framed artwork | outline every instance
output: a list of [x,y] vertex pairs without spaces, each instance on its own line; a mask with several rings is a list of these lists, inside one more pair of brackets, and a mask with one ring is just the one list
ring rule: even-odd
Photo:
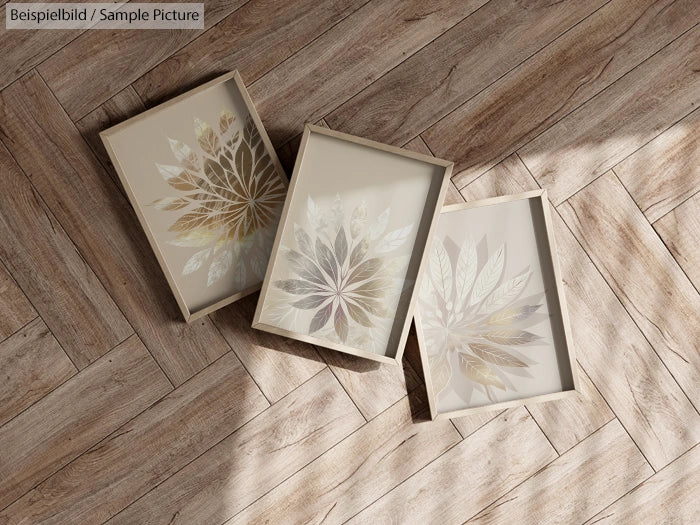
[[577,388],[576,368],[552,231],[546,191],[538,191],[448,206],[443,209],[430,249],[429,262],[420,290],[415,322],[432,418],[451,418],[469,414],[477,410],[493,410],[534,401],[555,399],[572,394]]
[[125,190],[162,268],[185,319],[191,321],[260,289],[288,185],[285,174],[259,117],[238,73],[234,71],[108,129],[100,134]]
[[252,327],[381,362],[400,362],[409,329],[422,267],[427,260],[426,246],[437,222],[453,163],[308,124],[304,132],[262,290]]

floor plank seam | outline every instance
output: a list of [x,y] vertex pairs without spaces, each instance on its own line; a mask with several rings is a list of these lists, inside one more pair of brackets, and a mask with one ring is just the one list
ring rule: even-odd
[[[0,347],[4,343],[9,339],[14,336],[21,331],[38,318],[42,318],[37,312],[37,315],[21,326],[19,327],[13,332],[6,337],[0,340]],[[32,301],[26,300],[31,304]],[[0,260],[0,264],[2,264],[2,260]],[[74,362],[72,366],[75,366]],[[21,288],[20,289],[21,292]]]
[[544,431],[537,420],[536,419],[532,414],[526,404],[524,407],[527,412],[533,420],[554,451],[558,457],[562,455],[554,445],[550,439]]
[[318,352],[318,348],[313,344],[314,349],[319,355],[333,375],[335,379],[340,385],[352,402],[353,404],[365,421],[365,423],[369,421],[363,412],[359,408],[359,407],[353,398],[338,377],[333,368],[328,362],[326,358]]

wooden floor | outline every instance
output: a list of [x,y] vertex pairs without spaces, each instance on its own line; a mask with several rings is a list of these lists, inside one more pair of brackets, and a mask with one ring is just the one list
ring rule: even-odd
[[[0,31],[0,524],[19,523],[358,523],[700,523],[700,109],[700,4],[695,0],[434,0],[236,0],[207,2],[204,31]],[[250,329],[256,295],[190,325],[183,324],[171,293],[99,141],[97,132],[232,68],[238,68],[287,169],[291,169],[304,122],[308,121],[456,161],[450,203],[544,187],[548,189],[582,385],[578,398],[441,422],[426,422],[427,402],[415,340],[410,338],[403,367],[382,366]]]

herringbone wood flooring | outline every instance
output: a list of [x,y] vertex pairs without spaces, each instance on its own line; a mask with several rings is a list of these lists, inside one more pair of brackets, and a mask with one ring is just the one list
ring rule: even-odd
[[[400,523],[700,523],[700,515],[700,151],[700,6],[696,0],[439,0],[432,2],[404,0],[207,1],[205,31],[0,31],[0,524],[19,523]],[[191,325],[184,324],[162,274],[98,139],[98,131],[233,68],[239,69],[286,168],[291,169],[304,122],[308,121],[452,160],[457,164],[448,201],[470,200],[543,187],[548,189],[583,391],[576,398],[447,421],[426,422],[427,402],[415,340],[410,338],[403,367],[382,366],[249,329],[257,297],[249,297]]]

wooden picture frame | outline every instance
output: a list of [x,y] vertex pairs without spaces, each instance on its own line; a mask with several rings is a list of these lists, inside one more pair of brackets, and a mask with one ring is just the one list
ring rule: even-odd
[[570,327],[552,231],[549,203],[544,189],[524,193],[446,206],[443,210],[430,249],[430,262],[425,275],[414,317],[432,419],[460,417],[482,411],[502,409],[527,403],[559,399],[574,394],[578,388],[576,362],[571,341]]
[[425,249],[433,233],[449,183],[453,163],[313,125],[306,125],[290,184],[252,327],[376,361],[390,363],[400,362],[410,326],[416,295],[427,254]]
[[288,184],[287,178],[258,114],[238,72],[232,71],[104,131],[100,135],[125,191],[143,228],[186,321],[190,322],[260,289]]

